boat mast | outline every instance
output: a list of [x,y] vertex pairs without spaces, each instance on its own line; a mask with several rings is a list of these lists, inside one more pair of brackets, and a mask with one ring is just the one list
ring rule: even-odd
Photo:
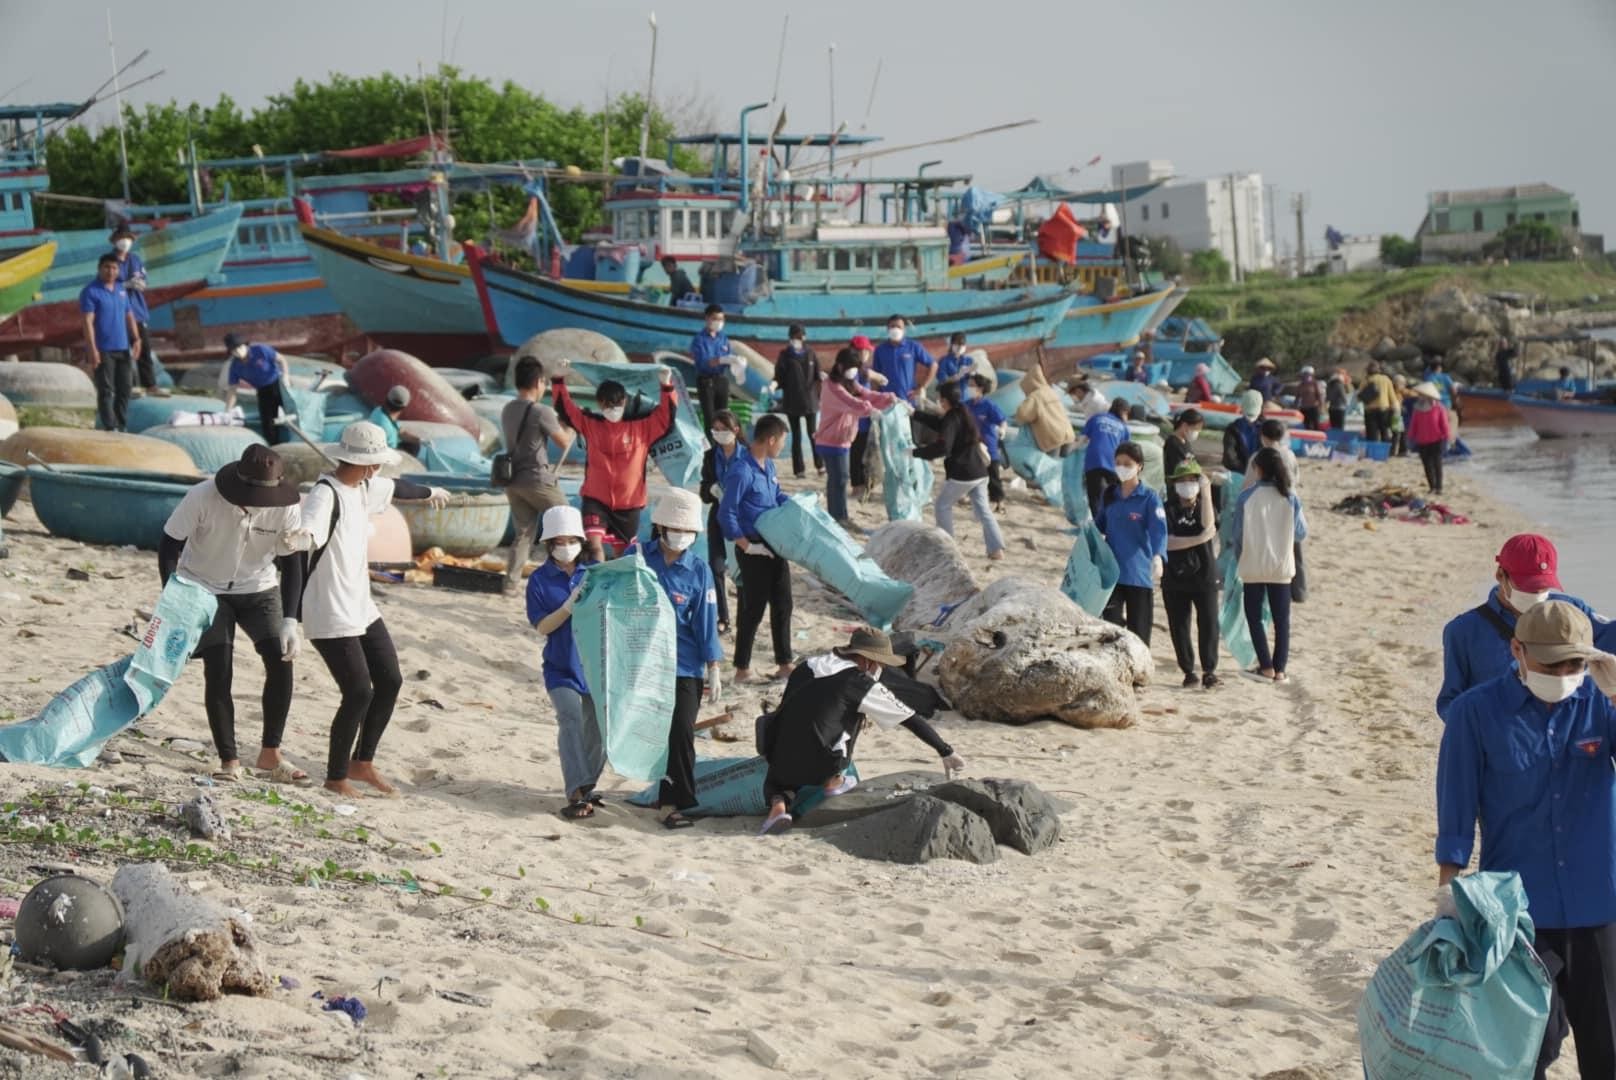
[[117,63],[113,33],[112,12],[110,6],[107,10],[107,27],[109,50],[113,72],[113,81],[115,112],[119,136],[120,164],[122,191],[125,204],[132,202],[127,153],[126,136],[124,121],[122,114],[122,102],[119,81],[120,70]]
[[643,161],[647,154],[653,95],[658,29],[655,15],[653,11],[648,18],[651,31],[651,51],[647,85],[638,150],[638,156]]

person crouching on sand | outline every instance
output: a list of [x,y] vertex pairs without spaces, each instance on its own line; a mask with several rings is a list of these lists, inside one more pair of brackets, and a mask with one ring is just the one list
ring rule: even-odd
[[886,634],[867,628],[854,630],[848,644],[824,655],[812,657],[794,671],[785,688],[784,699],[766,722],[763,740],[768,766],[763,791],[770,808],[759,835],[783,832],[794,822],[790,810],[799,788],[820,786],[828,797],[844,794],[854,788],[857,780],[846,775],[865,718],[885,731],[902,725],[939,754],[947,776],[965,768],[965,762],[937,732],[880,682],[884,669],[903,665]]
[[343,429],[340,442],[326,451],[338,463],[332,472],[322,475],[304,501],[302,519],[310,552],[303,606],[304,628],[341,691],[341,700],[331,728],[325,789],[351,798],[365,794],[351,785],[350,779],[364,782],[388,797],[398,794],[373,766],[379,743],[389,722],[402,684],[396,650],[371,593],[366,547],[373,517],[385,511],[393,500],[424,501],[439,509],[449,501],[445,490],[379,476],[380,468],[397,460],[380,426],[359,420]]

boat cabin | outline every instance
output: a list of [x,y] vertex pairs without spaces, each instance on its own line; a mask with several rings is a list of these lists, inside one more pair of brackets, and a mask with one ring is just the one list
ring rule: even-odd
[[47,121],[71,120],[82,113],[84,105],[71,103],[29,105],[0,105],[0,238],[37,232],[39,228],[34,214],[33,201],[35,195],[50,189],[44,147]]

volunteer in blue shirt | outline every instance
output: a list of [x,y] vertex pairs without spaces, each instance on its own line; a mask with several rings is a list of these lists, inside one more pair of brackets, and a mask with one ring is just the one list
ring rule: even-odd
[[777,666],[774,678],[785,679],[792,670],[791,632],[792,588],[789,562],[772,551],[757,532],[756,521],[761,514],[788,501],[778,484],[773,459],[783,450],[787,433],[783,419],[768,413],[755,423],[751,444],[728,469],[718,511],[719,524],[725,538],[735,544],[739,575],[738,607],[734,659],[737,683],[749,682],[753,643],[766,609],[769,615],[774,658]]
[[1118,398],[1110,403],[1109,410],[1093,414],[1084,425],[1083,434],[1087,442],[1084,454],[1084,485],[1091,516],[1098,519],[1101,495],[1118,481],[1114,458],[1117,448],[1129,438],[1126,420],[1131,405],[1124,399]]
[[1095,522],[1119,563],[1120,576],[1102,616],[1116,625],[1125,626],[1148,646],[1151,639],[1154,587],[1161,579],[1167,547],[1167,519],[1159,495],[1140,480],[1145,457],[1142,448],[1134,442],[1124,442],[1115,450],[1115,468],[1119,483],[1104,493]]
[[716,707],[721,695],[719,664],[722,655],[717,629],[715,585],[710,569],[691,549],[701,528],[701,503],[695,493],[673,488],[659,499],[651,514],[655,540],[644,553],[645,562],[656,574],[673,607],[676,622],[677,664],[669,739],[668,771],[659,791],[658,808],[672,808],[662,823],[668,830],[688,827],[694,823],[683,812],[696,805],[694,727],[703,692]]
[[728,408],[731,377],[729,359],[732,354],[732,345],[724,332],[725,316],[722,306],[710,303],[705,309],[704,328],[691,339],[689,354],[697,374],[698,401],[704,424],[710,428],[716,413]]
[[123,431],[127,430],[127,411],[134,378],[133,363],[141,354],[139,335],[127,292],[118,282],[119,262],[115,254],[107,253],[98,260],[96,280],[83,288],[79,296],[79,307],[84,316],[85,338],[97,400],[97,427],[102,430]]
[[948,350],[935,360],[935,381],[938,385],[956,381],[963,382],[972,374],[973,358],[965,354],[966,336],[963,332],[955,332],[950,336]]
[[1557,400],[1570,400],[1575,398],[1578,390],[1577,380],[1573,376],[1570,367],[1559,367],[1559,378],[1554,387]]
[[411,394],[407,387],[399,385],[390,388],[383,402],[372,409],[367,419],[381,428],[387,440],[387,447],[398,450],[401,434],[398,422],[411,400]]
[[146,333],[149,320],[149,309],[144,294],[147,287],[146,269],[140,256],[133,251],[137,236],[126,226],[119,226],[110,236],[114,254],[120,262],[118,280],[125,288],[135,322],[135,335],[141,346],[136,365],[137,382],[145,391],[157,388],[155,364]]
[[1002,513],[1005,491],[1000,472],[1000,431],[1007,423],[1007,418],[998,404],[987,397],[992,389],[992,381],[985,375],[972,373],[969,377],[965,395],[965,406],[975,421],[983,444],[989,455],[989,473],[988,494],[995,513]]
[[1464,692],[1507,671],[1511,662],[1510,641],[1519,615],[1536,604],[1552,598],[1571,603],[1593,619],[1603,648],[1616,648],[1616,626],[1599,617],[1582,600],[1563,594],[1557,574],[1557,549],[1547,537],[1535,534],[1519,534],[1506,541],[1496,556],[1496,585],[1484,603],[1450,620],[1443,630],[1443,680],[1435,703],[1439,717],[1446,721],[1454,701]]
[[1444,358],[1438,354],[1428,358],[1422,377],[1422,381],[1430,382],[1438,387],[1441,404],[1450,410],[1455,408],[1456,399],[1454,382],[1451,376],[1444,371]]
[[706,536],[708,553],[707,562],[714,575],[719,633],[723,635],[730,632],[730,615],[724,578],[727,559],[725,539],[718,518],[719,504],[723,496],[725,478],[734,464],[747,449],[738,419],[729,410],[722,410],[716,414],[709,435],[712,445],[703,458],[700,498],[709,505]]
[[900,315],[892,315],[887,322],[887,340],[875,347],[872,368],[887,380],[882,389],[912,403],[936,373],[935,361],[918,342],[906,338],[905,319]]
[[605,761],[598,725],[570,622],[588,563],[581,560],[585,532],[579,510],[565,505],[550,508],[543,514],[541,539],[550,556],[529,578],[526,592],[527,620],[545,639],[542,660],[542,672],[547,692],[556,714],[558,751],[568,803],[560,814],[572,821],[591,816],[602,800],[593,794]]
[[272,347],[261,344],[249,344],[244,337],[231,333],[225,336],[226,357],[219,374],[218,389],[227,409],[235,407],[238,390],[253,390],[257,398],[260,429],[266,441],[273,446],[284,440],[282,430],[275,420],[286,404],[281,388],[290,373],[285,359]]
[[1533,947],[1553,975],[1553,1001],[1535,1075],[1541,1078],[1558,1055],[1568,1025],[1574,1037],[1581,1077],[1616,1077],[1616,867],[1616,708],[1606,694],[1616,692],[1616,658],[1595,649],[1590,619],[1569,602],[1549,601],[1533,606],[1518,618],[1509,648],[1515,667],[1461,695],[1451,708],[1441,741],[1436,781],[1438,885],[1445,886],[1469,865],[1477,824],[1481,827],[1480,871],[1519,873],[1535,928]]

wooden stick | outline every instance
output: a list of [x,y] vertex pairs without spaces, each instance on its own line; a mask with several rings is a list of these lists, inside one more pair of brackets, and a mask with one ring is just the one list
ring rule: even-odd
[[699,720],[694,724],[693,729],[698,731],[717,727],[733,721],[733,713],[729,710],[714,716]]
[[76,1063],[78,1059],[72,1052],[61,1046],[35,1037],[10,1025],[0,1024],[0,1046],[31,1053],[69,1064]]

